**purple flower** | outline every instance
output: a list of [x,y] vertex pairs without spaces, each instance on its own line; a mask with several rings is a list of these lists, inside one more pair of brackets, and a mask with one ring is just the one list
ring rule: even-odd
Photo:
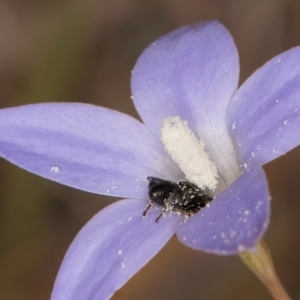
[[[300,48],[294,48],[274,58],[256,72],[237,90],[239,73],[238,54],[231,36],[223,26],[216,22],[207,22],[181,28],[161,38],[148,47],[137,61],[132,77],[132,90],[134,103],[144,123],[116,111],[91,105],[58,103],[30,105],[0,110],[0,156],[31,172],[66,185],[90,192],[126,198],[111,205],[95,215],[81,231],[70,247],[61,266],[52,295],[52,299],[107,299],[156,254],[166,243],[175,232],[182,243],[195,249],[218,254],[234,254],[254,248],[263,235],[269,222],[270,200],[267,184],[262,165],[282,155],[300,143]],[[148,204],[148,175],[174,181],[190,179],[209,191],[215,197],[211,203],[190,218],[173,213],[168,213],[156,223],[155,220],[161,212],[161,208],[150,208],[146,218],[141,217]],[[199,152],[203,157],[195,160]],[[175,126],[174,137],[171,130]]]

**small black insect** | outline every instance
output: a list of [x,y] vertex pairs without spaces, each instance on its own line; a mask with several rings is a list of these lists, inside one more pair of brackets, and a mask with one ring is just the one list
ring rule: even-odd
[[179,181],[178,184],[174,182],[154,177],[146,177],[149,182],[148,192],[149,196],[149,204],[145,211],[144,210],[143,216],[146,217],[148,211],[154,203],[155,203],[163,207],[162,213],[157,217],[156,222],[168,211],[179,211],[188,216],[190,216],[194,214],[202,208],[206,206],[213,198],[209,195],[202,189],[201,189],[196,185],[190,182],[186,181]]

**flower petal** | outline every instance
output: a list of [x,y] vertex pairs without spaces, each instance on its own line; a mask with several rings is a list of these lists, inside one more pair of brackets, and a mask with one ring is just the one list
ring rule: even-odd
[[166,243],[171,238],[175,231],[176,224],[180,216],[174,215],[167,218],[162,218],[156,224],[157,211],[153,210],[149,211],[146,218],[142,218],[142,214],[146,207],[146,202],[141,200],[122,200],[111,205],[100,212],[91,219],[79,233],[71,245],[65,257],[56,280],[51,300],[65,300],[72,299],[88,300],[99,299],[103,300],[108,299],[155,255]]
[[216,162],[219,171],[225,178],[228,184],[235,180],[239,171],[233,146],[226,127],[226,117],[229,104],[237,88],[239,72],[238,54],[233,39],[227,30],[219,22],[205,22],[199,24],[183,27],[166,35],[150,45],[142,54],[138,60],[133,71],[132,80],[132,92],[135,105],[144,122],[156,136],[160,135],[159,130],[165,117],[172,116],[178,116],[183,120],[187,121],[190,128],[205,144],[206,150],[210,155],[211,159]]
[[182,243],[195,249],[213,253],[227,255],[253,249],[262,236],[266,229],[269,222],[270,208],[270,201],[266,179],[263,171],[261,167],[256,167],[241,175],[229,188],[224,191],[210,203],[210,206],[203,209],[194,216],[178,227],[177,236]]
[[280,156],[300,144],[300,47],[297,47],[281,54],[277,56],[255,72],[241,87],[234,98],[229,111],[228,126],[232,137],[236,144],[241,160],[246,168],[253,164],[264,164]]
[[147,198],[147,176],[174,177],[179,173],[175,165],[166,154],[160,142],[156,140],[146,127],[135,119],[112,110],[84,104],[61,104],[44,104],[32,105],[0,110],[0,156],[25,169],[36,174],[63,184],[87,191],[115,196],[138,198]]

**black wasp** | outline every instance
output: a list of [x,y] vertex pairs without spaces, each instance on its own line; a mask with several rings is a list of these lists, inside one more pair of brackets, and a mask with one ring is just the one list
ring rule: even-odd
[[170,181],[154,177],[146,177],[149,182],[148,192],[149,196],[149,204],[145,211],[144,210],[143,216],[146,217],[148,211],[154,203],[155,203],[163,207],[162,213],[157,217],[156,222],[168,211],[178,211],[188,216],[190,216],[194,214],[202,208],[206,206],[213,198],[209,195],[202,189],[201,189],[196,185],[190,182],[186,181],[180,181],[177,183]]

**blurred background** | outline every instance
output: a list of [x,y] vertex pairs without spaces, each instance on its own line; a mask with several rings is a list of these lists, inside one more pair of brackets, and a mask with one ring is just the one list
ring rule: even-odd
[[[241,65],[241,83],[257,68],[275,55],[292,47],[300,44],[300,0],[84,0],[0,0],[0,108],[47,101],[84,102],[109,107],[138,117],[130,98],[130,73],[137,58],[143,49],[156,38],[180,26],[209,19],[218,19],[231,31],[239,50]],[[36,177],[0,159],[0,300],[38,300],[49,299],[57,271],[67,249],[77,232],[95,213],[114,200],[76,190]],[[166,247],[119,291],[114,295],[113,300],[130,299],[134,300],[173,299],[201,300],[272,299],[264,287],[236,257],[222,257],[194,251],[181,244],[173,237]],[[272,196],[272,218],[266,237],[279,277],[293,299],[300,299],[300,240],[298,231],[300,227],[300,148],[265,166]]]

